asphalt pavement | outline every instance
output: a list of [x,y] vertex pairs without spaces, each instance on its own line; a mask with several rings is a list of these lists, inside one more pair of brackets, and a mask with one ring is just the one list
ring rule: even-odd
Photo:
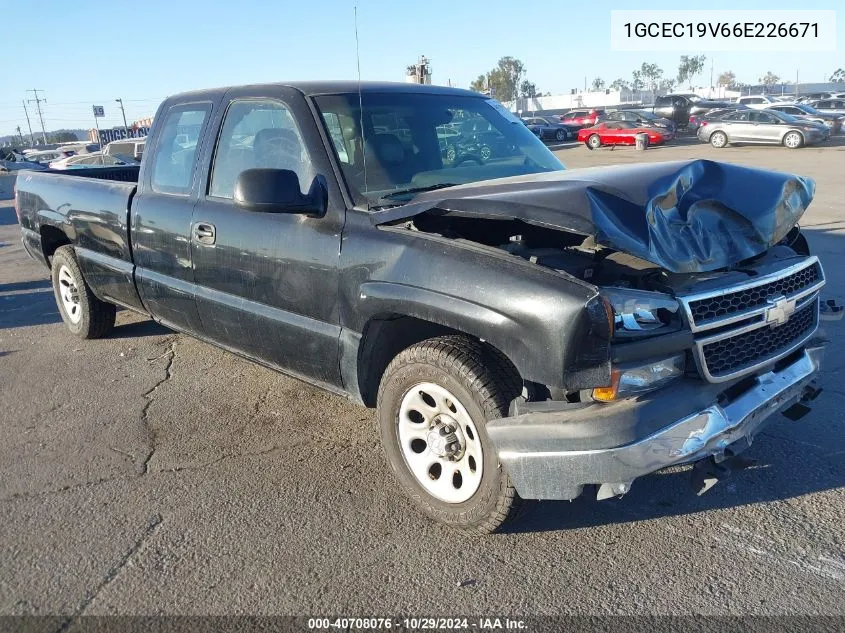
[[[24,255],[11,202],[0,202],[0,513],[0,615],[91,614],[296,614],[300,615],[477,614],[845,614],[845,389],[841,377],[845,364],[842,322],[827,326],[831,341],[821,382],[824,389],[810,414],[796,423],[777,418],[749,450],[759,464],[701,497],[692,495],[682,468],[644,478],[620,501],[541,502],[507,533],[483,538],[466,536],[423,519],[398,491],[381,451],[374,413],[124,311],[111,338],[86,342],[75,339],[60,322],[45,271]],[[817,179],[817,198],[802,223],[828,274],[827,296],[845,297],[845,137],[823,148],[712,148],[685,141],[675,147],[591,151],[575,144],[557,152],[569,167],[697,157],[727,160],[800,173]]]

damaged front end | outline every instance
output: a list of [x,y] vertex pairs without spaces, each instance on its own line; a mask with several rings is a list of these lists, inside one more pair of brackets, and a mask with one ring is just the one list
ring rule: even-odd
[[707,161],[688,161],[546,174],[475,183],[421,195],[410,204],[373,214],[374,224],[404,223],[411,230],[486,246],[594,286],[597,294],[584,307],[590,323],[589,334],[574,339],[567,351],[566,372],[557,385],[540,385],[513,403],[509,417],[488,422],[487,431],[522,498],[573,499],[588,485],[597,485],[599,499],[625,494],[636,478],[673,465],[693,463],[697,491],[703,492],[722,476],[749,464],[740,454],[775,411],[799,417],[819,391],[815,384],[823,353],[823,340],[818,331],[820,318],[841,318],[841,307],[820,297],[825,282],[822,266],[810,252],[797,224],[813,197],[814,182],[799,177]]

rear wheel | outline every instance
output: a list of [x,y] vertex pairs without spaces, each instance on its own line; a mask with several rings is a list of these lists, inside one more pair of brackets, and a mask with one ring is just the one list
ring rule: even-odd
[[601,140],[598,134],[592,134],[587,140],[586,144],[588,148],[593,149],[598,149],[601,145]]
[[487,420],[506,416],[510,401],[521,392],[521,381],[515,369],[503,355],[473,339],[461,336],[443,336],[418,343],[398,354],[385,371],[378,394],[378,417],[385,453],[401,487],[419,509],[429,516],[448,525],[478,533],[490,533],[515,516],[522,502],[501,466],[485,428]]
[[116,306],[102,301],[93,294],[85,281],[76,259],[73,246],[67,245],[57,249],[53,255],[51,275],[55,297],[62,318],[70,331],[77,336],[84,339],[101,338],[110,333],[114,326],[116,315]]
[[555,139],[560,142],[565,141],[567,138],[567,134],[566,130],[562,129],[558,129],[555,133]]
[[482,145],[479,151],[481,160],[485,162],[489,161],[492,156],[492,151],[490,147],[486,145]]
[[710,141],[711,145],[715,148],[723,148],[727,145],[728,141],[727,136],[724,132],[718,131],[711,134]]
[[784,136],[783,143],[787,148],[794,149],[800,148],[804,144],[804,140],[802,136],[799,132],[794,131],[790,131]]

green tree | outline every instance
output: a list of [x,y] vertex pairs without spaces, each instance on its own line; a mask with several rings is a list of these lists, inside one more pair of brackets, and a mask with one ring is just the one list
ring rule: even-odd
[[666,78],[659,81],[659,90],[664,91],[670,93],[674,90],[676,82],[675,79],[670,78]]
[[605,88],[605,81],[599,77],[596,77],[592,82],[591,87],[593,91],[599,91]]
[[717,80],[717,85],[724,86],[730,89],[735,89],[736,85],[737,86],[735,73],[730,70],[720,73]]
[[620,91],[629,88],[629,82],[621,78],[618,78],[611,83],[609,87],[612,90],[618,90]]
[[644,85],[642,74],[639,70],[635,70],[632,74],[631,90],[638,91],[643,89]]
[[480,74],[476,80],[472,81],[470,85],[470,89],[477,92],[486,92],[488,88],[488,76],[485,74]]
[[526,72],[524,64],[519,60],[509,56],[501,58],[495,68],[478,77],[475,81],[471,82],[470,88],[480,92],[489,91],[498,101],[513,101],[518,95],[521,81]]
[[688,82],[691,84],[693,79],[703,70],[706,59],[706,55],[693,56],[681,55],[677,78],[678,84],[682,85]]
[[520,85],[519,92],[519,96],[525,98],[534,98],[538,96],[541,96],[538,92],[535,84],[527,80],[523,80]]
[[650,64],[644,62],[641,67],[639,72],[644,84],[643,87],[655,93],[659,87],[663,74],[663,70],[655,64]]
[[67,131],[61,131],[53,133],[48,136],[48,140],[52,143],[74,142],[79,140],[75,134],[71,132]]
[[832,74],[829,80],[830,82],[839,83],[845,83],[845,68],[839,68]]
[[764,85],[768,88],[780,82],[780,78],[769,70],[767,73],[759,78],[759,82]]

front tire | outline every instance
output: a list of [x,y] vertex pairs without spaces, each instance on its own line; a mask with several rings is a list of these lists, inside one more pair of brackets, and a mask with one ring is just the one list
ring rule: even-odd
[[467,337],[450,335],[427,340],[412,346],[398,354],[386,369],[378,392],[378,418],[385,454],[400,486],[420,510],[430,517],[453,527],[477,533],[492,533],[515,516],[522,503],[500,463],[484,426],[488,420],[506,416],[510,401],[521,393],[522,383],[513,365],[499,352]]
[[598,149],[601,145],[601,138],[596,134],[591,134],[587,140],[586,144],[589,149]]
[[52,257],[51,275],[56,302],[63,320],[71,332],[82,339],[102,338],[112,331],[116,316],[116,306],[102,301],[93,294],[84,279],[72,246],[66,245],[57,249]]
[[555,140],[559,142],[563,142],[563,141],[567,140],[568,136],[566,131],[563,129],[558,129],[555,133]]
[[783,145],[790,149],[797,149],[803,146],[804,142],[802,135],[798,132],[794,131],[789,131],[784,137],[783,141]]

